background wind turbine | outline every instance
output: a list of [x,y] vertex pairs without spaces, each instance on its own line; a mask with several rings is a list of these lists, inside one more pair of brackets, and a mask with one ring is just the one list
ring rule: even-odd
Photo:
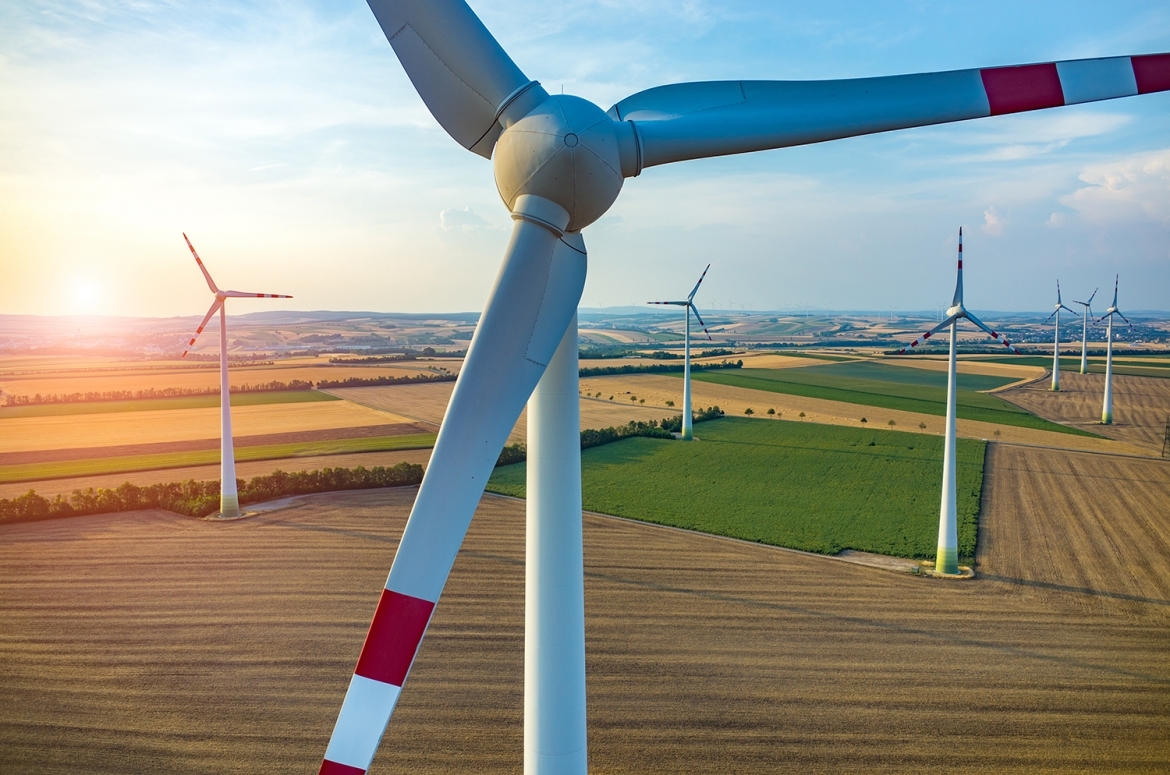
[[190,340],[181,357],[185,357],[213,315],[218,311],[220,315],[219,325],[220,331],[221,427],[221,503],[220,516],[226,518],[240,516],[236,477],[231,423],[225,304],[226,298],[293,298],[287,295],[239,292],[230,290],[224,291],[217,287],[185,232],[183,236],[210,289],[215,295],[215,300]]
[[1106,311],[1105,315],[1098,319],[1098,323],[1107,319],[1107,356],[1102,416],[1101,420],[1102,424],[1112,424],[1112,387],[1111,383],[1112,371],[1112,337],[1113,315],[1120,316],[1132,330],[1132,325],[1119,310],[1117,300],[1118,292],[1119,274],[1115,278],[1115,290],[1112,304]]
[[[935,567],[936,572],[947,574],[958,574],[956,463],[955,455],[956,437],[956,394],[957,352],[956,347],[957,325],[959,320],[966,319],[996,340],[1000,340],[1000,334],[988,327],[963,306],[963,265],[962,232],[960,227],[959,236],[956,288],[951,306],[947,311],[947,318],[942,323],[928,331],[898,353],[903,354],[945,328],[949,328],[948,386],[944,449],[944,465],[937,553]],[[1000,343],[1019,354],[1005,336]]]
[[1079,301],[1075,300],[1073,302],[1083,306],[1083,333],[1080,374],[1088,374],[1087,361],[1087,328],[1089,320],[1092,316],[1091,309],[1091,303],[1096,293],[1099,289],[1095,288],[1087,301]]
[[709,263],[686,300],[674,301],[647,302],[654,305],[671,305],[684,307],[686,316],[684,339],[684,374],[681,439],[688,440],[693,440],[691,398],[690,369],[690,335],[689,318],[692,310],[709,341],[712,339],[693,301],[694,297],[710,267]]
[[1059,313],[1062,308],[1072,313],[1073,311],[1062,303],[1059,282],[1057,279],[1057,300],[1054,311],[1045,322],[1054,319],[1054,357],[1050,390],[1059,392],[1060,388],[1059,382],[1060,378],[1059,347]]
[[[664,85],[625,98],[606,111],[580,97],[549,93],[517,66],[463,0],[367,0],[399,60],[437,122],[462,146],[492,162],[496,186],[515,223],[503,262],[468,351],[333,732],[321,772],[357,775],[369,767],[497,457],[524,405],[550,367],[550,384],[576,383],[576,311],[586,276],[587,254],[581,231],[609,210],[626,179],[665,163],[812,143],[897,129],[991,116],[1170,89],[1170,55],[1126,57],[864,79],[812,82],[725,81]],[[559,538],[528,543],[526,597],[526,657],[540,660],[525,671],[543,678],[525,682],[525,772],[586,772],[583,623],[557,613],[557,604],[584,611],[575,601],[581,586],[579,455],[551,455],[537,469],[529,465],[529,486],[549,495],[528,505],[528,531]],[[576,414],[567,407],[530,416],[529,438],[540,437],[548,450],[580,445]],[[545,616],[553,616],[560,627],[545,627]]]

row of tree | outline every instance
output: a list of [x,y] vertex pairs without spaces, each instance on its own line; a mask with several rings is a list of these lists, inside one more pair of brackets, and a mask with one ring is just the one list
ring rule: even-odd
[[[111,401],[142,400],[210,395],[218,395],[220,391],[219,387],[209,388],[150,388],[136,391],[122,390],[77,392],[66,394],[36,394],[32,396],[7,394],[5,398],[7,406]],[[312,390],[313,382],[294,379],[287,383],[278,381],[253,384],[247,383],[237,386],[231,386],[230,391],[236,393]]]
[[458,376],[447,371],[440,373],[422,373],[412,376],[392,376],[365,378],[359,377],[353,377],[341,380],[320,380],[317,384],[318,389],[327,389],[357,387],[382,386],[431,382],[446,382],[455,380]]
[[[607,376],[612,375],[640,373],[660,373],[683,372],[685,364],[625,364],[618,366],[580,368],[579,377]],[[691,363],[691,371],[743,368],[743,360],[732,361],[724,360],[717,363]]]
[[[198,482],[190,480],[138,487],[128,482],[116,488],[76,490],[68,497],[60,495],[51,500],[32,491],[13,499],[0,499],[0,523],[156,508],[164,509],[191,517],[203,517],[216,512],[219,508],[220,480]],[[294,495],[344,490],[407,486],[422,482],[423,466],[404,462],[391,467],[330,468],[292,473],[277,471],[269,475],[255,477],[249,482],[236,480],[241,504],[256,503]]]

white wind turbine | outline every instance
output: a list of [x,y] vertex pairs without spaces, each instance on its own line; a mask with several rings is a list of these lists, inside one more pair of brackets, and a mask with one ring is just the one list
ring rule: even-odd
[[712,339],[694,303],[693,299],[710,267],[709,263],[686,300],[654,302],[648,304],[681,306],[685,308],[686,318],[684,338],[684,374],[681,439],[689,441],[693,439],[691,403],[690,356],[690,327],[689,320],[692,310],[709,341]]
[[1057,279],[1057,300],[1054,311],[1044,323],[1054,319],[1054,356],[1052,372],[1051,391],[1060,391],[1059,335],[1059,313],[1061,309],[1068,310],[1071,314],[1073,311],[1062,303],[1059,282]]
[[218,289],[185,232],[183,236],[210,289],[215,295],[215,300],[190,340],[181,357],[185,357],[213,315],[218,311],[220,315],[219,325],[220,335],[221,427],[221,501],[220,516],[224,518],[240,516],[232,435],[226,325],[225,300],[229,298],[293,298],[287,295],[252,293]]
[[1107,331],[1107,356],[1103,404],[1101,424],[1112,424],[1112,386],[1111,382],[1112,372],[1112,338],[1113,316],[1116,315],[1122,318],[1132,330],[1132,325],[1119,310],[1117,302],[1119,275],[1115,277],[1115,290],[1112,304],[1106,311],[1105,315],[1098,319],[1098,323],[1108,318]]
[[[944,451],[944,465],[937,553],[935,565],[936,573],[958,575],[956,464],[955,452],[956,442],[956,377],[957,369],[956,344],[957,324],[959,320],[966,319],[996,340],[1000,340],[1000,334],[988,327],[963,306],[963,265],[962,232],[961,227],[959,233],[957,276],[956,288],[951,307],[946,311],[947,317],[942,323],[928,331],[898,353],[903,354],[945,328],[949,328],[949,339],[948,383]],[[1019,354],[1005,337],[1000,342],[1006,347]]]
[[1091,309],[1091,303],[1099,287],[1090,296],[1088,300],[1083,302],[1075,300],[1073,302],[1083,306],[1083,333],[1080,374],[1088,374],[1087,361],[1087,329],[1089,320],[1092,316]]
[[549,93],[517,66],[463,0],[367,0],[399,60],[437,122],[463,147],[492,161],[496,186],[515,223],[501,267],[474,335],[332,735],[320,772],[353,775],[368,769],[499,452],[529,398],[525,702],[525,768],[527,773],[587,771],[576,312],[586,275],[587,255],[581,231],[610,209],[626,179],[665,163],[813,143],[891,130],[991,116],[1170,89],[1170,55],[1113,58],[851,80],[811,82],[732,81],[672,84],[634,94],[605,111],[580,97]]

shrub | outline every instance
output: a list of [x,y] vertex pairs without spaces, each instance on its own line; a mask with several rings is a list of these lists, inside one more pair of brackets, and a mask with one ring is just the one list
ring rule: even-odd
[[775,415],[776,413],[774,408],[770,408],[766,411],[768,415]]
[[754,414],[754,412],[750,407],[746,409],[745,410],[744,414],[749,416]]

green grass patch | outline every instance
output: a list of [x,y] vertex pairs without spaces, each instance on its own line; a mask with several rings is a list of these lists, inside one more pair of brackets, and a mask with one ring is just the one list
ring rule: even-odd
[[[1151,362],[1138,360],[1137,355],[1125,359],[1114,356],[1113,372],[1120,375],[1170,378],[1170,363]],[[997,358],[989,362],[997,362],[1037,366],[1051,370],[1053,358],[1049,356],[1026,356],[1014,359]],[[1080,372],[1080,355],[1073,357],[1060,357],[1061,372]],[[1092,360],[1101,356],[1090,356],[1087,366],[1090,373],[1105,374],[1105,363],[1100,360]]]
[[[207,395],[151,399],[39,404],[4,407],[0,407],[0,420],[23,417],[54,416],[206,408],[218,408],[221,404],[219,394]],[[269,391],[235,393],[231,394],[231,407],[343,400],[329,394],[313,390]]]
[[[194,451],[86,459],[0,466],[0,484],[42,480],[215,464],[220,463],[220,450],[212,449]],[[264,460],[351,453],[433,448],[436,434],[407,434],[402,435],[307,442],[296,442],[235,448],[236,463]]]
[[[587,510],[742,539],[827,554],[853,549],[903,557],[928,558],[935,556],[941,491],[943,438],[937,436],[791,422],[770,422],[740,418],[723,418],[702,424],[697,442],[634,438],[582,451],[583,503]],[[958,439],[957,455],[959,551],[966,558],[974,555],[986,443],[976,440]],[[526,464],[496,468],[487,490],[519,497],[525,496]]]
[[[693,380],[786,394],[941,416],[946,414],[946,373],[863,361],[787,369],[746,369],[724,372],[692,372]],[[1045,420],[995,396],[980,392],[1009,384],[1016,379],[974,374],[958,374],[956,404],[958,418],[1086,436],[1096,435]]]

